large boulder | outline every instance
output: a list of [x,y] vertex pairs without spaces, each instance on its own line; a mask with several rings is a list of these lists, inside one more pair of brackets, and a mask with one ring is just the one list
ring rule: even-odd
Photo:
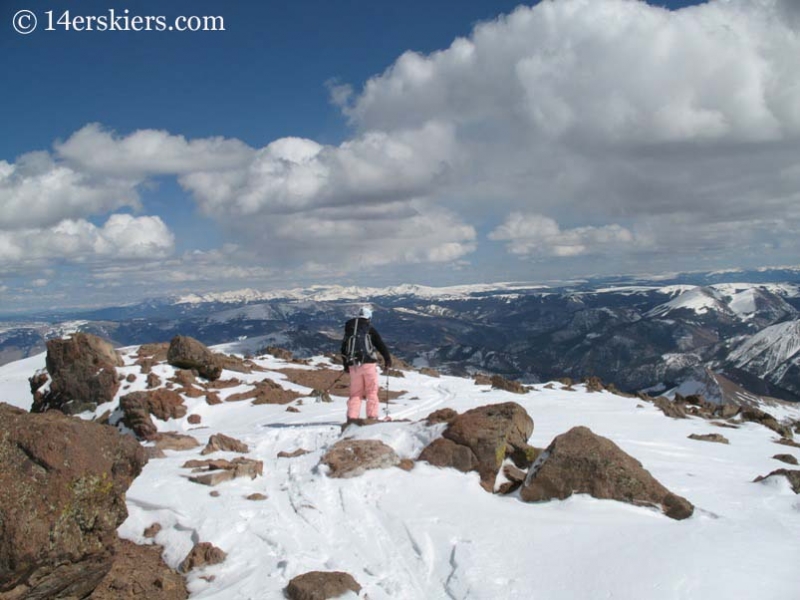
[[201,377],[213,381],[220,377],[222,370],[217,356],[213,353],[202,343],[191,337],[178,335],[171,340],[167,354],[167,362],[171,365],[179,368],[196,370]]
[[534,423],[523,407],[513,401],[479,407],[468,411],[454,418],[442,434],[445,441],[436,440],[423,451],[419,458],[437,466],[449,466],[463,471],[472,470],[479,472],[482,486],[488,491],[493,491],[497,475],[505,459],[510,457],[516,465],[522,468],[527,468],[536,456],[536,452],[527,442],[533,432]]
[[122,435],[112,427],[65,416],[56,410],[41,414],[32,414],[5,404],[0,404],[0,454],[2,465],[0,469],[0,596],[7,592],[14,598],[84,598],[92,591],[110,570],[117,537],[116,530],[127,517],[125,492],[146,463],[145,451],[132,436]]
[[290,600],[326,600],[340,597],[349,592],[360,593],[361,587],[351,575],[345,572],[336,571],[332,572],[313,571],[298,576],[292,579],[284,591],[284,596]]
[[333,445],[320,462],[330,467],[329,476],[336,478],[349,478],[359,476],[369,469],[386,468],[398,465],[400,461],[399,457],[391,447],[378,440],[353,440],[349,439],[340,441]]
[[675,519],[683,519],[692,515],[694,507],[689,501],[672,493],[656,480],[637,460],[626,453],[610,440],[595,434],[586,427],[575,427],[567,432],[556,437],[536,464],[530,469],[520,493],[521,500],[532,502],[566,498],[575,493],[584,493],[600,499],[611,499],[644,506],[660,506],[666,515]]
[[50,379],[49,388],[42,386],[47,380],[40,375],[31,378],[31,387],[34,398],[31,412],[44,412],[51,409],[56,409],[68,414],[75,414],[88,410],[94,410],[98,404],[112,401],[120,385],[116,368],[123,365],[122,359],[110,343],[94,335],[83,333],[77,333],[66,339],[55,339],[47,341],[46,369]]

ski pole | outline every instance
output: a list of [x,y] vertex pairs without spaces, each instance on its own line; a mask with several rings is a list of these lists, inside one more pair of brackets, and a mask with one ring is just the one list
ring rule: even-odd
[[390,396],[389,391],[389,373],[387,368],[386,377],[386,400],[385,413],[385,417],[388,421],[389,417],[389,400]]

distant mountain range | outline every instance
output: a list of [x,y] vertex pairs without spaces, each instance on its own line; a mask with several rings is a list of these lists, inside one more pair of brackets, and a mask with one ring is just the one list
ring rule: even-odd
[[338,351],[342,324],[362,301],[371,303],[375,310],[374,323],[396,355],[419,366],[431,366],[452,374],[496,373],[530,383],[564,377],[576,379],[594,375],[627,391],[649,390],[654,393],[708,381],[707,368],[753,393],[800,401],[800,269],[794,268],[681,274],[648,278],[617,277],[544,285],[513,283],[457,286],[441,288],[411,285],[382,288],[323,286],[275,292],[248,290],[157,299],[133,305],[73,313],[41,314],[32,319],[0,322],[0,364],[41,352],[47,339],[78,330],[98,334],[121,346],[168,340],[176,334],[190,335],[210,345],[237,339],[252,352],[269,345],[282,346],[301,356]]

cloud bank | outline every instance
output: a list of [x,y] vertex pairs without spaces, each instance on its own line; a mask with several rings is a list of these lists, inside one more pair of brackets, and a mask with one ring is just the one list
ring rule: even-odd
[[[91,123],[48,152],[27,154],[12,163],[0,162],[0,256],[9,264],[27,256],[75,259],[167,256],[175,242],[159,217],[130,217],[116,229],[119,209],[139,210],[141,189],[154,177],[174,176],[199,211],[213,222],[248,255],[265,263],[270,273],[297,268],[341,274],[399,265],[482,265],[490,279],[492,265],[482,251],[500,247],[510,262],[547,261],[552,275],[567,267],[580,269],[579,257],[604,256],[646,269],[654,256],[670,254],[676,269],[693,265],[698,255],[722,265],[753,259],[782,261],[797,254],[800,212],[800,13],[792,0],[718,0],[672,12],[634,0],[547,0],[479,25],[445,49],[426,55],[408,51],[359,89],[349,84],[329,86],[331,99],[352,126],[352,136],[335,146],[295,137],[274,140],[259,148],[227,138],[188,139],[170,132],[144,129],[123,136]],[[46,232],[53,242],[34,244],[31,231]],[[99,229],[84,220],[100,214],[109,220]]]

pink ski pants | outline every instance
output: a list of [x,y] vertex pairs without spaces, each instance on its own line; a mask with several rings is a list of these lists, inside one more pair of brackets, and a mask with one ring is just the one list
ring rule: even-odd
[[350,391],[347,403],[347,419],[358,419],[361,411],[362,398],[366,396],[367,400],[366,412],[368,418],[379,418],[379,380],[376,363],[367,363],[349,368],[350,382]]

